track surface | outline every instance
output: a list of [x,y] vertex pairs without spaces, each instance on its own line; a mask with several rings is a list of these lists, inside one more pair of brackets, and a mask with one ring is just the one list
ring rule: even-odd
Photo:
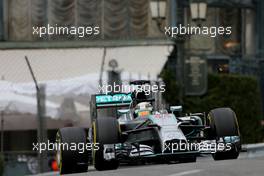
[[[97,171],[93,168],[89,168],[89,172],[80,174],[72,174],[68,176],[264,176],[264,157],[259,157],[249,158],[244,154],[237,160],[214,161],[211,157],[204,157],[198,158],[196,163],[171,164],[157,164],[138,166],[123,166],[116,170],[108,171]],[[58,175],[58,173],[51,173],[46,175],[47,176]]]

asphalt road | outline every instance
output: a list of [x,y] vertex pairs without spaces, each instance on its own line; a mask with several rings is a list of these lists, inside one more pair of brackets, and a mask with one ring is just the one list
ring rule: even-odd
[[[91,167],[87,173],[77,174],[72,174],[68,176],[250,176],[264,176],[264,157],[259,157],[249,158],[244,154],[237,160],[214,161],[211,157],[206,157],[198,158],[196,163],[169,164],[161,164],[157,165],[157,164],[138,166],[121,166],[119,169],[110,171],[97,171]],[[54,175],[58,175],[58,173],[53,173],[48,176]]]

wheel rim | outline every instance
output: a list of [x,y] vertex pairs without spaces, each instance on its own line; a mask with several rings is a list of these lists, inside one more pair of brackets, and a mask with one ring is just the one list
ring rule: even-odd
[[[92,127],[92,133],[91,131],[92,136],[91,137],[94,144],[96,143],[96,124],[94,120]],[[95,154],[96,150],[95,152],[94,148],[92,148],[93,162],[94,165],[95,163]]]

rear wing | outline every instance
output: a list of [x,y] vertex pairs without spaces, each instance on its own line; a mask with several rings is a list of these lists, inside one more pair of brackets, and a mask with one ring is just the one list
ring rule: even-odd
[[131,95],[131,93],[112,93],[110,94],[96,94],[91,96],[90,107],[91,116],[92,118],[96,118],[97,116],[97,109],[108,108],[114,108],[125,107],[129,107],[130,104],[132,100]]

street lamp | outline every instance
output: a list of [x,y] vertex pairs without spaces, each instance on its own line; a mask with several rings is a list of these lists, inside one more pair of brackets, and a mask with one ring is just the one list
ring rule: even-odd
[[191,0],[190,3],[190,7],[192,20],[198,23],[199,26],[200,24],[201,21],[205,21],[206,17],[207,8],[207,4],[206,0]]
[[150,3],[151,12],[152,14],[152,18],[165,18],[166,12],[165,14],[166,10],[166,1],[160,0],[152,0]]
[[155,20],[158,26],[160,31],[162,31],[161,27],[162,25],[162,20],[165,19],[166,15],[166,1],[164,0],[151,0],[150,3],[150,7],[152,19]]

